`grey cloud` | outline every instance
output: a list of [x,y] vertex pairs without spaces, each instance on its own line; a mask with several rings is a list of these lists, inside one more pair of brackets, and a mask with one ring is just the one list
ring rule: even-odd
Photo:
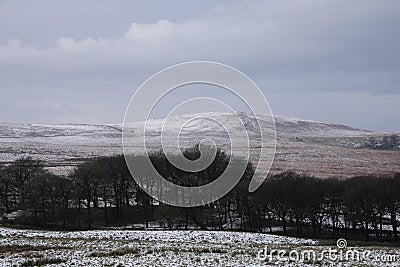
[[[0,84],[0,91],[9,89],[27,93],[21,97],[29,99],[32,92],[45,97],[49,91],[67,95],[63,101],[73,101],[83,98],[101,102],[103,96],[112,99],[114,116],[123,109],[116,104],[127,100],[137,87],[149,76],[167,66],[185,61],[198,60],[220,61],[238,68],[253,78],[266,93],[287,95],[304,92],[351,93],[400,95],[400,50],[397,46],[400,41],[400,2],[392,0],[377,1],[367,0],[346,1],[342,0],[324,2],[313,0],[289,1],[226,1],[216,4],[210,0],[191,8],[185,1],[152,1],[140,4],[128,4],[122,1],[88,1],[84,4],[80,1],[57,2],[36,0],[25,6],[18,1],[5,1],[0,4]],[[55,94],[51,100],[58,101]]]

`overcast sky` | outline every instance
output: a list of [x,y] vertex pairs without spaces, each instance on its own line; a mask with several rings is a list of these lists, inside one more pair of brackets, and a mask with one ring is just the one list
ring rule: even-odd
[[[209,60],[228,64],[244,72],[259,85],[269,102],[274,114],[338,123],[380,131],[400,131],[400,0],[341,0],[323,1],[317,0],[227,1],[163,1],[39,0],[0,0],[0,121],[46,123],[121,123],[128,103],[135,90],[151,75],[170,65],[193,60]],[[191,96],[187,93],[179,96]]]

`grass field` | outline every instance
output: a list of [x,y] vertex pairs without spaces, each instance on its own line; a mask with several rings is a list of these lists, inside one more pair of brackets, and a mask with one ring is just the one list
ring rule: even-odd
[[[400,257],[400,248],[392,247],[363,246],[354,248],[360,250],[371,250],[371,260],[355,261],[335,261],[328,259],[311,261],[307,259],[299,262],[295,261],[289,261],[287,256],[279,261],[274,256],[272,261],[259,259],[257,255],[267,246],[269,250],[274,249],[282,249],[288,252],[292,250],[301,251],[310,249],[316,252],[321,252],[330,248],[337,249],[335,245],[331,245],[313,240],[293,238],[264,234],[233,232],[192,231],[141,231],[103,230],[68,232],[42,231],[36,230],[23,230],[7,228],[0,228],[0,266],[142,266],[322,266],[398,266]],[[396,259],[388,259],[386,255],[395,255]],[[374,261],[378,258],[385,261]]]

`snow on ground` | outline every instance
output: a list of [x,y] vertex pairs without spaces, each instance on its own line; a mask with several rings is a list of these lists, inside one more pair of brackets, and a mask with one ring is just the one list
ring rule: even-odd
[[[315,266],[314,264],[290,262],[268,262],[257,258],[257,253],[266,246],[274,249],[297,250],[309,249],[320,250],[328,248],[313,240],[284,237],[266,234],[230,232],[194,231],[139,231],[105,230],[66,232],[30,230],[20,230],[0,227],[0,266],[25,266],[53,263],[53,266]],[[373,255],[379,255],[394,254],[400,257],[400,250],[391,248],[374,248]],[[318,262],[326,266],[338,266],[337,262]],[[342,262],[340,266],[353,266],[354,262]],[[385,266],[380,263],[368,262],[369,266]],[[386,266],[397,266],[395,261]],[[359,262],[360,266],[364,266],[367,262]]]
[[[302,173],[307,173],[320,177],[350,177],[355,175],[374,174],[392,174],[400,169],[400,150],[384,150],[370,149],[367,145],[372,139],[379,143],[388,133],[376,133],[343,125],[333,124],[275,116],[275,122],[277,133],[277,149],[274,162],[271,171],[275,173],[284,170],[291,170]],[[55,174],[66,175],[72,172],[75,166],[90,157],[115,155],[123,153],[122,144],[122,125],[95,125],[81,124],[51,125],[0,123],[0,163],[9,162],[18,158],[29,155],[46,163],[46,167]],[[230,140],[222,125],[233,130],[232,138],[239,138],[242,123],[233,114],[217,113],[211,113],[221,124],[206,118],[210,113],[198,114],[199,118],[186,124],[192,116],[184,115],[171,118],[171,126],[175,131],[184,125],[180,137],[180,146],[185,147],[190,147],[196,144],[203,138],[208,138],[214,141],[217,146],[229,151]],[[244,113],[238,114],[245,126],[249,135],[251,150],[251,160],[256,161],[259,157],[259,149],[261,145],[260,134],[256,118],[252,115]],[[161,138],[160,133],[165,119],[150,119],[146,127],[146,144],[150,150],[160,150]],[[270,124],[267,115],[259,115],[259,121],[263,129],[270,129]],[[133,149],[137,148],[142,141],[142,137],[134,135],[131,145]],[[139,127],[143,127],[143,121],[129,124],[134,134]],[[167,131],[164,136],[168,141],[175,137]],[[244,145],[238,152],[248,155]],[[245,145],[248,140],[242,140]]]
[[[316,241],[305,239],[290,238],[264,234],[229,232],[195,231],[139,231],[103,230],[68,232],[29,230],[22,230],[6,228],[0,228],[0,247],[3,254],[0,260],[0,266],[11,266],[15,264],[20,264],[33,259],[57,259],[65,262],[57,264],[64,266],[102,266],[107,265],[116,266],[120,263],[124,266],[213,266],[257,266],[256,252],[265,245],[317,245]],[[11,252],[18,250],[17,246],[21,248],[21,252]],[[9,248],[10,252],[3,253]]]
[[37,238],[56,238],[79,239],[97,239],[126,240],[136,240],[158,242],[162,241],[165,242],[197,242],[221,244],[226,243],[276,244],[317,244],[317,242],[309,239],[304,239],[264,234],[240,232],[206,231],[185,231],[181,230],[177,231],[151,231],[129,230],[103,230],[81,231],[66,232],[31,230],[23,230],[7,228],[0,228],[0,236],[5,238],[12,237]]

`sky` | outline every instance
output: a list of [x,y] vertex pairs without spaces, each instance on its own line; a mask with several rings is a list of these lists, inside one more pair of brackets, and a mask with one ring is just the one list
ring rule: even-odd
[[[246,74],[261,88],[274,114],[349,125],[370,130],[400,132],[400,0],[334,0],[330,1],[308,0],[224,1],[207,0],[199,1],[172,0],[168,1],[76,0],[63,1],[57,0],[0,0],[0,121],[32,123],[121,123],[129,101],[138,87],[153,74],[171,65],[194,60],[214,61],[230,65]],[[198,86],[178,93],[169,99],[177,101],[204,94],[217,95],[227,101],[232,97]],[[159,107],[159,116],[168,112],[169,105]]]

